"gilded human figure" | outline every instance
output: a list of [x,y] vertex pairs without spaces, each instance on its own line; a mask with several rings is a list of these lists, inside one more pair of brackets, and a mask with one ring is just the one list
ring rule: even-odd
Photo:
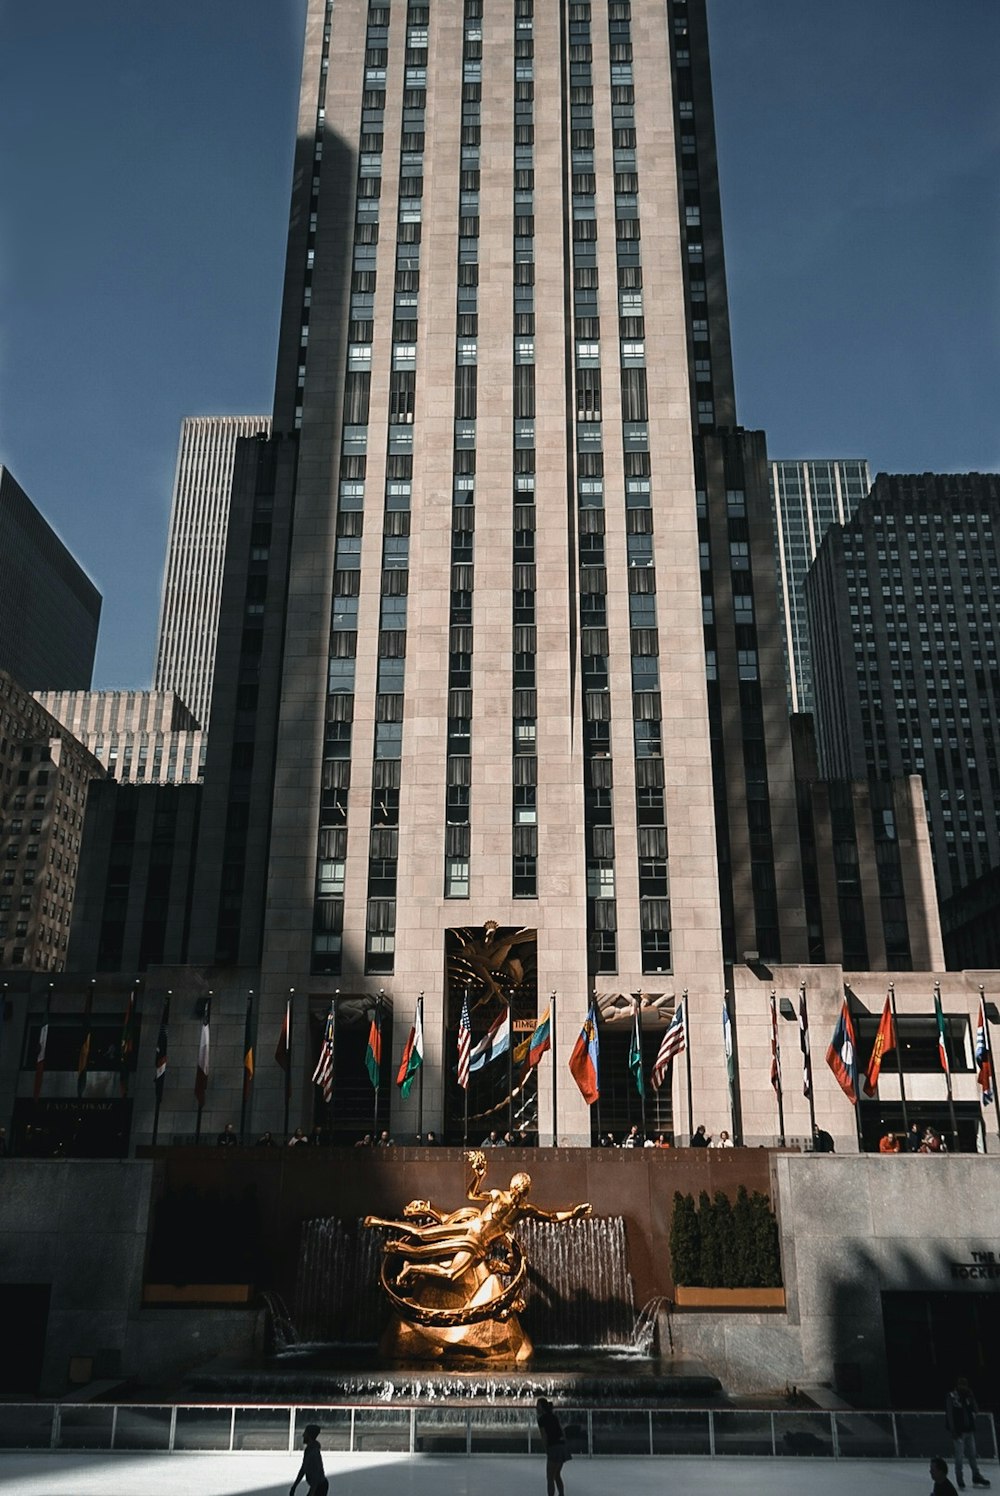
[[400,1221],[367,1216],[364,1225],[385,1228],[394,1233],[384,1245],[381,1281],[401,1321],[390,1326],[387,1349],[417,1358],[453,1354],[500,1360],[525,1360],[532,1349],[515,1316],[524,1305],[519,1292],[527,1266],[513,1231],[520,1219],[532,1219],[564,1224],[590,1216],[590,1204],[580,1204],[565,1210],[546,1211],[528,1201],[531,1179],[525,1172],[514,1173],[507,1188],[485,1188],[486,1158],[480,1150],[466,1154],[472,1175],[466,1194],[471,1204],[443,1213],[423,1199],[405,1205]]

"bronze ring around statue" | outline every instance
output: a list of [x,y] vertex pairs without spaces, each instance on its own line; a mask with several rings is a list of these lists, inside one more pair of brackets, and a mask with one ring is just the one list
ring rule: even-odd
[[383,1257],[380,1272],[381,1285],[392,1303],[404,1319],[421,1325],[445,1328],[467,1325],[491,1319],[503,1320],[524,1305],[519,1304],[520,1289],[526,1273],[526,1260],[518,1242],[513,1239],[510,1244],[513,1258],[510,1281],[500,1294],[479,1305],[461,1307],[451,1310],[424,1306],[399,1294],[391,1281],[387,1270],[389,1259],[388,1255]]

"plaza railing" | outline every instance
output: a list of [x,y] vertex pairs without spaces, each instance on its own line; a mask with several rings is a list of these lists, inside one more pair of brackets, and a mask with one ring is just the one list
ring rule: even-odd
[[[455,1456],[537,1454],[542,1451],[532,1407],[495,1405],[460,1406],[395,1403],[388,1405],[346,1405],[0,1403],[0,1450],[176,1452],[291,1452],[300,1447],[304,1425],[319,1423],[324,1453],[454,1454]],[[580,1408],[559,1405],[558,1413],[576,1456],[748,1456],[841,1459],[926,1459],[951,1452],[942,1412],[645,1408],[628,1407]],[[996,1428],[991,1414],[980,1414],[977,1425],[978,1450],[984,1461],[997,1458]]]

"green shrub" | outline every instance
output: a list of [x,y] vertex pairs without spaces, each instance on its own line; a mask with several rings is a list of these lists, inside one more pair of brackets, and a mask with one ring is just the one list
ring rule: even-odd
[[678,1191],[674,1193],[672,1218],[669,1242],[674,1285],[696,1286],[701,1284],[700,1269],[701,1248],[699,1222],[693,1198],[690,1194],[683,1194]]

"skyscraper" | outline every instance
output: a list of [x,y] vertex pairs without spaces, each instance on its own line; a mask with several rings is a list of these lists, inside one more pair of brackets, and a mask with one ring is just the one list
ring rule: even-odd
[[155,688],[159,691],[175,691],[203,729],[208,729],[213,672],[232,479],[237,440],[270,432],[269,417],[188,417],[183,421],[175,479],[156,657]]
[[816,682],[817,728],[822,768],[827,774],[883,780],[907,773],[923,778],[939,896],[944,900],[1000,862],[1000,614],[996,605],[1000,571],[1000,481],[995,475],[969,474],[878,475],[871,494],[848,524],[831,528],[806,582]]
[[789,712],[813,711],[812,669],[804,586],[806,574],[829,527],[849,521],[872,485],[867,461],[860,459],[794,460],[773,459],[769,466],[775,529],[775,552],[778,571],[778,593],[783,625]]
[[[735,429],[704,5],[699,1],[548,5],[312,4],[308,18],[272,442],[243,445],[237,463],[207,768],[192,959],[256,965],[265,995],[292,984],[311,993],[424,989],[432,1105],[457,1106],[442,1057],[459,1017],[462,932],[488,932],[479,958],[488,965],[494,932],[525,931],[518,984],[505,967],[499,985],[530,1013],[550,988],[565,994],[568,1031],[589,991],[690,990],[693,1033],[705,1023],[702,1082],[725,1103],[725,1069],[718,1033],[725,960],[806,956],[793,772],[784,712],[764,709],[783,689],[765,450],[761,435]],[[567,1132],[580,1133],[584,1114],[561,1092]]]
[[96,587],[7,469],[0,465],[0,669],[8,671],[26,690],[90,688],[102,600]]

